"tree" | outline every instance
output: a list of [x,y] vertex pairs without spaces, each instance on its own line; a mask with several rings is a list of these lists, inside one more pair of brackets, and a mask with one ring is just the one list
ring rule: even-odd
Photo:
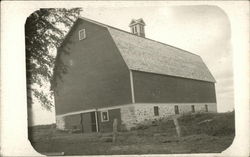
[[26,55],[26,66],[27,84],[28,106],[32,104],[34,97],[37,98],[46,109],[50,110],[53,105],[51,101],[52,94],[47,94],[35,86],[41,87],[44,86],[44,82],[50,83],[53,75],[53,69],[55,61],[55,54],[52,53],[55,49],[59,47],[68,30],[73,24],[80,14],[82,8],[63,9],[65,8],[56,9],[52,8],[50,9],[41,9],[36,11],[29,16],[26,21],[25,26],[25,33]]

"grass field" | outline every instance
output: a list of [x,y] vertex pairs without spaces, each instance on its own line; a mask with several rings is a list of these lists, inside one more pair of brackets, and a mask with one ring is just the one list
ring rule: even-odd
[[179,122],[182,132],[182,137],[177,137],[174,122],[170,119],[161,119],[150,124],[137,126],[130,131],[118,133],[116,141],[112,142],[112,133],[92,133],[88,134],[74,133],[68,133],[53,129],[51,126],[38,126],[29,128],[29,138],[35,150],[43,154],[50,152],[63,152],[67,155],[92,155],[123,154],[152,154],[195,153],[218,153],[223,151],[230,146],[234,138],[234,112],[228,113],[208,113],[200,114],[202,113],[184,115],[179,118]]

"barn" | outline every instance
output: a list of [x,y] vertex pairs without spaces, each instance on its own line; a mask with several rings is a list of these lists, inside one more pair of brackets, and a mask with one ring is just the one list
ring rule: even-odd
[[[118,130],[129,130],[133,127],[145,121],[157,119],[171,115],[192,112],[217,112],[216,96],[215,89],[215,80],[200,56],[178,48],[145,37],[145,23],[142,19],[132,20],[129,26],[132,32],[128,32],[82,17],[77,19],[71,29],[58,49],[54,70],[55,94],[56,123],[58,129],[67,130],[79,130],[84,133],[95,132],[108,132],[112,131],[112,125],[115,118],[118,122]],[[64,74],[56,75],[61,70]]]

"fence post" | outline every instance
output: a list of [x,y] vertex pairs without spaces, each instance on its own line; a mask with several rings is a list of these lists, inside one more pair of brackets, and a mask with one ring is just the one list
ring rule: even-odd
[[116,117],[113,122],[113,140],[111,141],[115,142],[116,141],[117,131],[118,123]]
[[181,137],[181,128],[178,121],[178,117],[174,116],[173,119],[176,130],[178,137]]

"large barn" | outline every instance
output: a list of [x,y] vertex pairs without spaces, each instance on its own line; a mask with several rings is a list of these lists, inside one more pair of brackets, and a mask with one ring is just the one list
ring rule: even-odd
[[114,119],[118,119],[118,130],[128,130],[140,123],[146,120],[152,120],[176,114],[181,114],[191,112],[217,112],[215,88],[215,80],[200,56],[186,51],[145,37],[145,23],[142,19],[132,20],[129,26],[132,32],[128,32],[85,18],[78,18],[72,27],[62,44],[58,49],[58,53],[54,70],[63,69],[64,73],[60,77],[55,74],[54,80],[57,84],[55,88],[55,96],[56,118],[57,128],[65,130],[78,129],[84,133],[93,132],[111,132]]

